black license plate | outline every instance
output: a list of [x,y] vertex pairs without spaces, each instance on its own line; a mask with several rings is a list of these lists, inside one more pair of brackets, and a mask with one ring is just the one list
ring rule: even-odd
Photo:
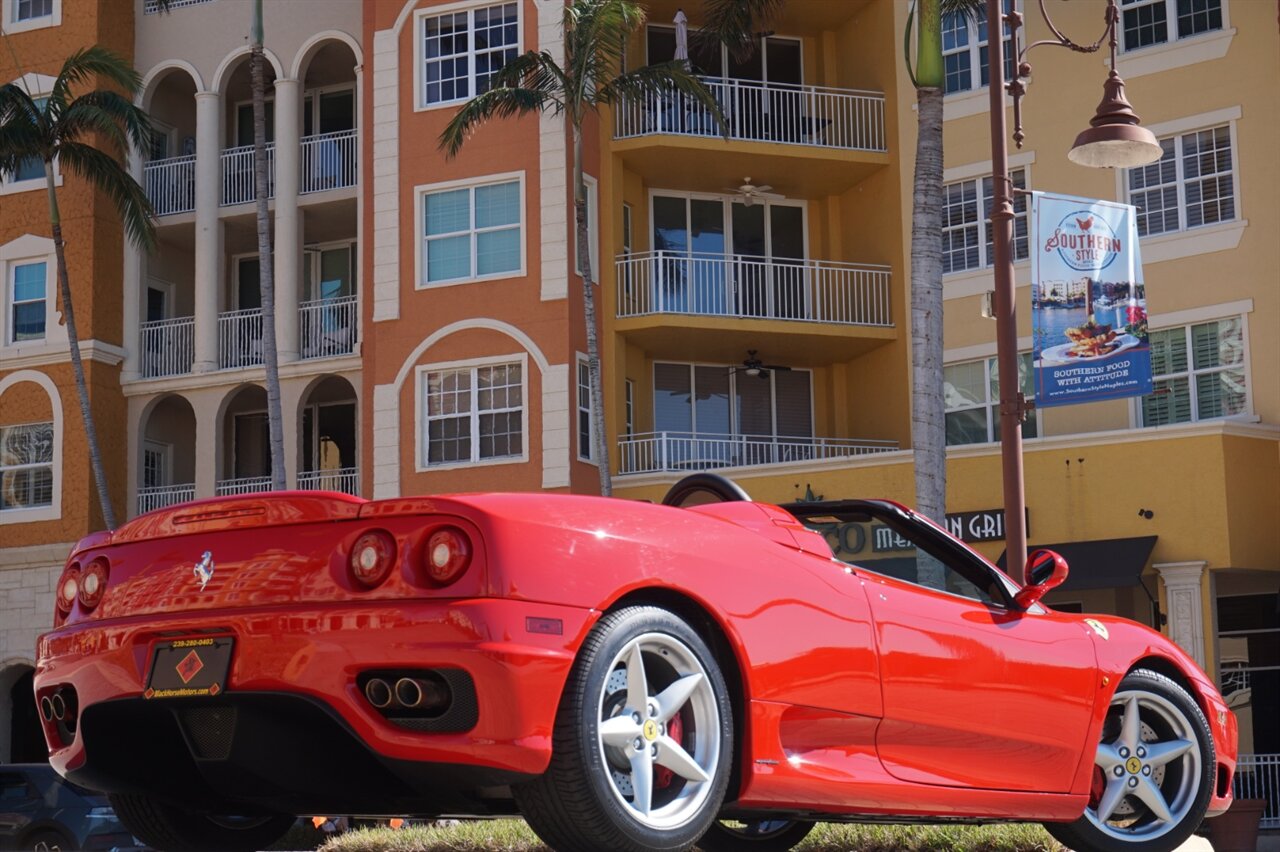
[[159,643],[154,650],[147,686],[143,694],[146,699],[204,697],[216,696],[225,690],[234,642],[232,637],[202,638],[181,639]]

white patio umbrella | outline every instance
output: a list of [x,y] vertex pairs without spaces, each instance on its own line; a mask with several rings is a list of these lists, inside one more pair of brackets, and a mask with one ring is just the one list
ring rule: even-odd
[[689,58],[688,45],[688,20],[683,10],[679,9],[674,19],[675,27],[675,45],[674,60],[688,63]]

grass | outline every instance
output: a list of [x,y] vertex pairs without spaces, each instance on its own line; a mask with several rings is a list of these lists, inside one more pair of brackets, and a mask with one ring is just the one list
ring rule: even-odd
[[[1017,824],[977,826],[943,825],[895,826],[837,824],[820,824],[796,850],[800,852],[1006,852],[1064,852],[1064,848],[1047,834],[1038,824]],[[388,829],[356,830],[330,839],[321,846],[319,852],[548,852],[530,829],[520,820],[464,821],[456,825],[437,827],[412,827],[396,831]]]

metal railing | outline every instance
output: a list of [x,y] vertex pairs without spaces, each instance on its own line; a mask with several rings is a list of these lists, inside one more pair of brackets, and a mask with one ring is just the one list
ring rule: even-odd
[[221,313],[218,317],[218,365],[220,369],[240,368],[263,364],[263,318],[261,310],[255,308]]
[[195,487],[193,483],[139,488],[137,495],[137,513],[141,514],[174,505],[194,499],[195,493]]
[[[247,145],[223,150],[221,156],[222,191],[220,205],[225,206],[253,202],[255,198],[254,153],[254,145]],[[275,143],[269,143],[266,147],[267,160],[268,192],[269,197],[274,197],[275,181]]]
[[352,354],[355,350],[356,334],[356,296],[348,296],[335,299],[322,299],[305,302],[299,305],[300,357],[304,359],[332,357]]
[[[811,146],[849,150],[886,151],[883,93],[877,92],[717,78],[701,78],[725,117],[729,139]],[[668,134],[703,137],[721,137],[724,132],[711,109],[692,96],[676,91],[623,100],[615,108],[615,138],[619,139],[658,134]]]
[[[198,5],[214,1],[212,0],[170,0],[169,5],[169,10],[190,6]],[[159,0],[144,0],[144,15],[157,14],[160,10],[160,4]]]
[[143,165],[144,190],[156,216],[193,211],[195,206],[195,155],[186,155],[147,162]]
[[299,190],[301,194],[355,186],[357,179],[357,141],[355,129],[306,136],[302,139],[301,148],[302,176]]
[[194,317],[182,317],[142,323],[140,327],[141,339],[142,374],[145,379],[189,374],[192,369],[194,354]]
[[790,462],[838,459],[896,450],[900,447],[895,441],[834,438],[754,436],[681,432],[656,432],[631,435],[620,439],[620,474],[628,474],[667,471],[696,471],[728,467],[756,466]]
[[666,313],[792,320],[856,325],[891,326],[889,267],[797,259],[769,259],[754,256],[656,251],[620,256],[616,261],[619,318]]
[[327,470],[307,471],[299,471],[297,478],[297,488],[301,490],[320,490],[335,491],[358,496],[360,491],[359,470],[354,467]]
[[272,490],[272,476],[260,476],[258,477],[245,477],[221,480],[216,483],[215,496],[228,496],[252,493]]
[[1268,803],[1260,824],[1261,829],[1273,829],[1280,828],[1280,754],[1239,754],[1234,777],[1233,793],[1236,799],[1264,799]]

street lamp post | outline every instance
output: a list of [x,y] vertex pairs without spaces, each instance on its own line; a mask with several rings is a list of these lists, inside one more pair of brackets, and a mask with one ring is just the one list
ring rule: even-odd
[[[991,219],[993,233],[994,317],[997,329],[997,366],[999,377],[999,410],[1006,539],[1006,566],[1015,580],[1023,583],[1027,544],[1021,424],[1030,407],[1020,390],[1013,249],[1013,189],[1008,177],[1007,133],[1004,98],[1006,90],[1013,96],[1016,141],[1020,148],[1024,137],[1021,124],[1021,98],[1026,90],[1021,80],[1032,72],[1024,57],[1032,48],[1042,45],[1064,47],[1080,53],[1093,53],[1109,42],[1112,69],[1104,85],[1104,95],[1090,126],[1078,136],[1068,157],[1077,164],[1102,168],[1126,168],[1156,162],[1164,153],[1152,133],[1143,127],[1124,96],[1124,85],[1117,72],[1115,62],[1119,13],[1115,0],[1106,0],[1106,29],[1093,45],[1080,45],[1067,38],[1053,23],[1042,0],[1038,0],[1041,13],[1054,38],[1033,43],[1020,52],[1017,47],[1022,15],[1015,10],[1003,15],[1003,0],[987,0],[987,20],[993,176],[993,195]],[[1016,68],[1010,82],[1004,85],[1003,23],[1009,22]]]

